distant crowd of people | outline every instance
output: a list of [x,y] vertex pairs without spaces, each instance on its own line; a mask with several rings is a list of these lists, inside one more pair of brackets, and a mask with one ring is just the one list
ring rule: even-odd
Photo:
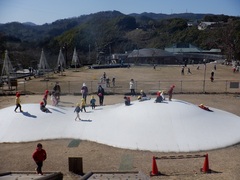
[[[187,68],[187,74],[192,74],[190,67],[189,68],[186,64],[185,66],[182,66],[181,69],[181,75],[185,75],[185,68]],[[214,80],[215,71],[217,70],[217,66],[215,63],[213,69],[210,74],[210,79],[212,83]],[[195,69],[200,70],[200,65],[197,65],[197,68]],[[206,66],[205,63],[204,66]]]

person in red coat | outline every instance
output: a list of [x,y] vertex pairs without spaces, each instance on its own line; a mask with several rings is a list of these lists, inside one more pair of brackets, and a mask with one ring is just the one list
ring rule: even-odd
[[37,166],[36,170],[39,175],[43,175],[42,170],[43,162],[47,157],[46,151],[42,148],[42,144],[40,142],[39,144],[38,142],[37,147],[32,156],[32,157],[37,165]]

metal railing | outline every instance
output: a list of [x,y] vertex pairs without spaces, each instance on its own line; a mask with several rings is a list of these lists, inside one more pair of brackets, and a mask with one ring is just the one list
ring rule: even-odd
[[[154,94],[161,89],[167,93],[170,86],[174,84],[175,86],[174,93],[233,93],[240,93],[240,89],[239,87],[240,81],[224,80],[215,80],[212,82],[209,80],[204,81],[202,80],[186,80],[182,81],[176,80],[177,81],[171,80],[173,81],[135,81],[135,90],[137,94],[142,90],[149,94]],[[42,94],[47,89],[51,91],[55,84],[55,80],[41,80],[37,82],[36,81],[26,80],[18,80],[18,87],[14,90],[27,94]],[[121,81],[116,81],[114,87],[111,82],[110,87],[107,87],[105,83],[101,83],[98,81],[84,81],[88,88],[89,94],[93,94],[97,92],[97,88],[100,83],[103,86],[107,94],[126,94],[130,93],[129,82]],[[61,94],[71,94],[73,95],[80,94],[83,81],[58,81],[61,87]],[[3,92],[4,91],[5,87],[2,87]],[[13,90],[12,93],[16,93]]]

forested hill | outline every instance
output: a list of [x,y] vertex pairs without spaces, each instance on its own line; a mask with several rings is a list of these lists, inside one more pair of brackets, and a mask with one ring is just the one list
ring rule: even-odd
[[[82,59],[88,59],[90,53],[93,62],[98,51],[107,55],[111,53],[123,53],[138,48],[163,48],[169,46],[174,43],[182,42],[190,43],[204,49],[218,48],[222,48],[230,41],[234,41],[234,48],[237,49],[239,42],[233,39],[240,38],[240,28],[239,17],[232,17],[224,15],[198,14],[191,13],[175,14],[168,15],[151,13],[133,14],[126,15],[117,11],[107,11],[71,18],[58,20],[50,24],[36,25],[29,23],[21,23],[15,22],[4,24],[0,24],[0,50],[1,58],[7,48],[13,59],[17,59],[23,61],[19,63],[25,64],[29,63],[30,59],[38,59],[42,48],[46,50],[47,57],[56,58],[60,48],[65,48],[69,53],[65,55],[70,59],[72,55],[73,48],[76,47]],[[213,29],[209,29],[202,31],[197,30],[197,25],[202,21],[206,21],[217,22],[217,26]],[[230,39],[224,40],[223,34],[228,32],[230,29]],[[192,24],[190,27],[189,22]]]
[[[127,16],[117,11],[109,11],[107,12],[101,12],[93,14],[87,15],[83,15],[79,17],[77,17],[66,19],[61,19],[49,24],[37,25],[33,25],[35,24],[30,22],[26,23],[23,23],[13,22],[5,24],[0,24],[0,32],[7,36],[12,36],[18,38],[23,41],[36,41],[47,38],[57,36],[63,33],[64,32],[98,17],[103,18],[110,20],[117,17],[125,16]],[[152,20],[157,20],[177,18],[181,18],[194,21],[199,21],[203,19],[206,15],[207,14],[196,14],[188,13],[168,15],[166,14],[147,13],[144,13],[140,14],[129,14],[129,16],[136,18],[141,25],[141,21]]]

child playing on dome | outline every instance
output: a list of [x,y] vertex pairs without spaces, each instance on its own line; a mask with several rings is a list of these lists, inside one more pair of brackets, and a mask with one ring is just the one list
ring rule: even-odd
[[15,103],[16,101],[16,107],[14,111],[17,112],[15,111],[19,108],[21,113],[22,112],[23,112],[21,108],[21,106],[20,101],[21,103],[20,98],[20,93],[17,92],[16,94],[16,98]]
[[159,103],[163,101],[164,100],[163,93],[164,92],[158,91],[157,93],[157,97],[155,101],[153,102],[158,103]]
[[81,110],[79,102],[78,104],[77,102],[75,110],[73,111],[76,112],[77,116],[76,115],[75,122],[77,119],[81,120],[80,115],[79,114]]
[[46,90],[44,95],[43,100],[45,107],[47,104],[47,100],[49,92],[50,91]]
[[46,107],[43,101],[41,101],[40,104],[40,109],[42,112],[51,113],[51,111],[47,108]]
[[90,102],[92,109],[95,109],[95,106],[96,100],[92,94]]
[[130,97],[124,96],[124,101],[126,106],[129,106],[130,104]]
[[141,101],[150,100],[151,98],[146,96],[146,94],[142,89],[140,92],[140,96],[138,96],[138,100]]
[[85,113],[86,111],[85,106],[86,108],[86,103],[84,98],[82,98],[81,101],[81,112],[83,109]]

